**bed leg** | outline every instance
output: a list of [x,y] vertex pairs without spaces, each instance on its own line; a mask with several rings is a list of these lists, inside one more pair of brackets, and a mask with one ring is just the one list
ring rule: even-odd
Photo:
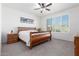
[[29,48],[32,49],[32,47]]
[[50,35],[50,39],[51,41],[51,37]]
[[31,49],[32,49],[32,46],[28,47]]
[[50,41],[52,36],[51,32],[50,30]]
[[51,36],[50,39],[51,41]]

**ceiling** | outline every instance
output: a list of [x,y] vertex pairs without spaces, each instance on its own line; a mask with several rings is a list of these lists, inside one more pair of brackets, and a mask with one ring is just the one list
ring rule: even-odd
[[6,6],[7,7],[16,9],[22,11],[26,13],[29,12],[27,13],[32,13],[33,14],[41,17],[42,16],[43,16],[53,13],[57,12],[71,8],[78,6],[79,6],[79,3],[52,3],[52,6],[48,7],[48,8],[52,10],[50,11],[45,11],[42,13],[40,13],[40,10],[34,10],[35,6],[35,3],[3,3],[2,6]]

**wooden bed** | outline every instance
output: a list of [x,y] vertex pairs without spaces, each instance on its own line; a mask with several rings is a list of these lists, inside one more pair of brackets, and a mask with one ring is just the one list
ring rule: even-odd
[[[51,40],[51,32],[49,30],[49,34],[45,34],[33,35],[32,37],[32,34],[38,33],[40,32],[30,32],[30,46],[29,47],[30,49],[34,46],[41,43],[46,41]],[[18,33],[21,31],[34,30],[36,30],[36,28],[26,27],[18,27]],[[39,33],[47,32],[48,31],[43,31]]]

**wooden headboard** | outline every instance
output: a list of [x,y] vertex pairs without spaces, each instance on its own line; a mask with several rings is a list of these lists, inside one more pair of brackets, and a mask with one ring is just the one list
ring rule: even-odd
[[36,30],[36,28],[32,27],[18,27],[18,32],[21,31],[33,30]]

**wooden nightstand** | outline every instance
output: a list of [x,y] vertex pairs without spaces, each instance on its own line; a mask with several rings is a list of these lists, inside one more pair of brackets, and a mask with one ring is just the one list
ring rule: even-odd
[[74,38],[74,42],[75,46],[74,51],[75,56],[79,56],[79,36],[75,36]]
[[7,37],[7,43],[9,44],[14,43],[18,41],[18,34],[8,34]]

